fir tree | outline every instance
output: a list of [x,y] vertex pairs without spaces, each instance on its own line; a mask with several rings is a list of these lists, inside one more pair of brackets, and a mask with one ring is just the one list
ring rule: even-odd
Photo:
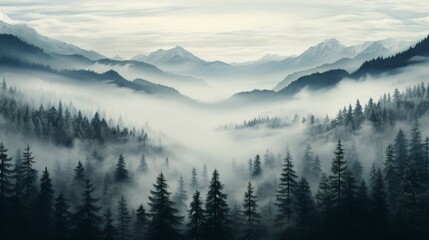
[[325,230],[329,232],[331,229],[332,222],[333,220],[334,198],[329,179],[325,173],[323,173],[320,182],[318,190],[316,194],[316,200],[319,212],[320,212],[322,220],[323,221],[325,225],[324,226]]
[[6,203],[6,202],[8,198],[13,192],[12,173],[13,175],[13,166],[11,162],[13,158],[9,158],[7,154],[7,150],[3,144],[4,143],[0,143],[0,228],[1,232],[2,232],[6,231],[3,229],[6,223],[5,221]]
[[203,184],[202,188],[205,188],[208,184],[209,180],[208,177],[208,173],[207,166],[204,162],[202,176],[202,186]]
[[407,144],[407,140],[402,130],[400,129],[397,134],[395,139],[393,149],[394,147],[394,161],[396,166],[397,166],[399,173],[399,177],[402,178],[404,171],[404,170],[407,166],[408,155]]
[[340,209],[343,197],[342,195],[344,191],[345,185],[345,173],[347,170],[346,162],[344,159],[344,151],[342,143],[341,145],[341,140],[339,140],[336,146],[336,148],[334,152],[335,156],[333,160],[331,169],[332,173],[330,177],[331,184],[332,190],[335,194],[335,199],[334,199],[337,210],[338,212]]
[[206,220],[205,231],[207,235],[207,239],[220,240],[229,239],[230,232],[230,228],[229,224],[230,220],[229,211],[227,200],[227,195],[222,192],[224,185],[219,181],[220,176],[217,170],[214,170],[209,187],[207,194],[206,201]]
[[144,154],[142,154],[142,156],[140,160],[139,167],[138,166],[139,171],[143,172],[147,172],[148,167],[147,166],[147,162]]
[[74,228],[73,230],[75,239],[90,240],[97,239],[100,235],[99,225],[102,219],[98,214],[100,208],[97,204],[98,199],[95,199],[92,195],[94,191],[93,185],[89,179],[86,179],[85,189],[82,194],[82,198],[80,206],[78,206],[77,211],[73,216],[74,220]]
[[80,160],[78,163],[78,164],[74,170],[74,175],[73,180],[77,185],[77,186],[81,187],[85,186],[86,175],[85,174],[85,169]]
[[193,167],[192,170],[191,182],[190,185],[193,190],[197,190],[198,188],[198,181],[197,172],[195,167]]
[[253,166],[252,177],[255,178],[260,177],[262,174],[262,170],[260,156],[258,155],[256,155],[255,160],[253,162]]
[[244,200],[243,207],[244,211],[242,211],[242,213],[244,217],[245,228],[243,238],[247,240],[256,239],[256,236],[258,229],[260,215],[257,212],[257,198],[255,194],[254,193],[254,188],[250,182],[249,181],[247,188],[247,190],[244,195]]
[[118,239],[123,240],[129,239],[130,233],[130,227],[131,217],[129,216],[129,212],[128,212],[126,199],[122,195],[118,206],[117,223]]
[[190,208],[188,214],[189,221],[187,227],[187,235],[186,235],[188,239],[197,240],[205,239],[203,233],[204,235],[203,227],[205,224],[205,211],[203,208],[203,203],[201,200],[200,196],[200,192],[196,191],[193,196],[192,198],[192,202],[190,204]]
[[33,167],[33,163],[35,163],[34,158],[34,156],[32,156],[32,153],[29,145],[28,144],[23,154],[22,162],[20,168],[21,173],[22,171],[23,177],[21,187],[22,187],[23,197],[24,202],[31,205],[37,192],[36,182],[37,178],[37,172]]
[[178,211],[179,211],[179,215],[183,216],[185,212],[187,207],[186,205],[187,197],[187,193],[185,189],[184,179],[181,175],[179,178],[179,184],[178,191],[175,195],[174,199],[175,205]]
[[41,235],[49,232],[51,225],[54,201],[53,196],[53,192],[51,180],[49,176],[49,173],[46,167],[42,174],[40,181],[40,190],[38,202],[38,215],[37,215],[39,219],[38,223],[40,226],[39,230]]
[[393,147],[391,144],[387,146],[384,165],[385,165],[384,172],[384,178],[386,185],[387,202],[390,209],[395,210],[397,206],[398,194],[397,190],[400,183],[399,179],[399,175],[394,160],[394,152]]
[[296,212],[296,221],[299,226],[303,227],[307,227],[311,224],[314,219],[315,215],[315,205],[310,188],[308,181],[304,177],[303,176],[297,185],[295,193],[294,206],[294,212]]
[[424,161],[424,151],[423,147],[421,134],[419,128],[419,124],[417,120],[416,120],[411,131],[411,135],[409,145],[409,161],[414,161],[416,164],[417,169],[418,173],[419,181],[423,181],[425,172],[424,169],[425,166]]
[[314,154],[310,145],[308,144],[307,144],[302,160],[302,176],[303,176],[308,179],[311,175],[311,167],[314,155]]
[[157,178],[156,184],[154,184],[154,190],[149,191],[151,195],[149,198],[150,214],[149,212],[150,220],[147,235],[147,240],[172,240],[180,238],[180,233],[179,229],[181,222],[181,217],[177,216],[178,210],[174,208],[174,203],[170,199],[170,195],[171,193],[167,191],[168,186],[165,179],[163,174],[161,173]]
[[405,229],[410,229],[416,225],[416,218],[418,210],[418,194],[420,186],[418,179],[417,167],[414,161],[410,161],[404,173],[402,180],[402,185],[399,204],[399,210],[401,223],[403,224]]
[[119,157],[114,174],[114,178],[115,182],[120,183],[129,181],[130,177],[129,179],[128,171],[126,168],[126,164],[124,158],[122,154],[120,154]]
[[107,240],[115,240],[117,235],[117,231],[113,224],[113,215],[110,209],[107,209],[103,215],[103,219],[104,225],[102,231],[102,238],[100,239]]
[[375,178],[371,184],[371,192],[370,196],[371,204],[371,214],[372,226],[377,235],[378,238],[381,238],[386,227],[387,221],[387,212],[386,193],[385,193],[383,177],[380,168],[376,172]]
[[248,169],[249,177],[252,178],[253,174],[253,162],[251,158],[249,158],[248,163]]
[[136,218],[134,224],[134,240],[141,240],[145,239],[145,235],[148,223],[148,221],[146,213],[144,208],[142,204],[137,208]]
[[64,240],[69,239],[70,229],[71,214],[69,211],[69,207],[62,193],[61,192],[55,200],[54,214],[53,221],[53,232],[54,232],[53,236],[55,240]]
[[275,158],[271,152],[267,149],[264,155],[264,166],[268,168],[272,169],[276,167],[276,162]]
[[278,208],[278,214],[275,220],[277,225],[285,225],[283,224],[290,225],[293,212],[293,202],[294,197],[293,195],[296,188],[297,182],[297,177],[289,150],[286,156],[281,175],[278,192],[276,198],[276,204]]

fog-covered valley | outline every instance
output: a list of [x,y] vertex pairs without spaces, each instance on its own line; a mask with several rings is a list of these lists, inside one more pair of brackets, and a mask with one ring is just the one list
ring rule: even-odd
[[68,239],[289,239],[405,239],[411,235],[415,240],[427,238],[429,169],[429,86],[428,77],[429,37],[407,41],[396,39],[379,39],[346,46],[334,39],[325,40],[294,56],[230,64],[223,61],[206,61],[180,47],[152,52],[148,56],[139,54],[129,60],[111,58],[44,36],[27,26],[0,21],[0,115],[1,234],[7,239]]

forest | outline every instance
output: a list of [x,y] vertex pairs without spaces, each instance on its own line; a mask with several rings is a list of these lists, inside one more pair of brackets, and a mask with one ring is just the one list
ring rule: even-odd
[[[80,162],[70,172],[44,167],[39,169],[35,167],[39,159],[33,152],[30,145],[12,147],[23,147],[24,151],[10,152],[5,138],[0,145],[0,233],[3,239],[130,239],[217,239],[426,239],[429,233],[429,138],[422,135],[418,119],[427,113],[429,106],[428,89],[421,84],[400,93],[397,89],[393,95],[386,94],[375,104],[371,98],[363,108],[358,100],[354,109],[350,106],[340,110],[336,118],[327,120],[322,123],[315,117],[301,120],[308,126],[307,133],[322,136],[329,132],[338,137],[331,155],[330,171],[324,172],[321,166],[321,160],[308,143],[304,149],[289,149],[284,154],[276,156],[268,150],[263,156],[257,155],[248,161],[248,168],[236,173],[244,176],[245,188],[237,201],[234,193],[225,189],[232,183],[222,181],[222,173],[215,169],[209,171],[206,164],[200,174],[195,167],[181,173],[177,187],[169,176],[169,158],[165,157],[164,172],[157,172],[152,184],[144,183],[144,188],[150,188],[150,196],[136,200],[140,204],[130,204],[135,197],[129,192],[141,190],[135,170],[129,168],[125,152],[116,156],[115,168],[106,171],[98,170],[103,159],[95,150],[89,162]],[[1,89],[0,110],[2,118],[2,130],[20,134],[25,138],[33,138],[70,148],[79,140],[97,146],[135,142],[145,151],[144,145],[150,145],[150,139],[145,131],[137,131],[109,123],[97,113],[89,118],[73,107],[64,107],[61,102],[56,106],[41,106],[36,110],[25,102],[21,93],[4,81]],[[400,129],[384,150],[384,156],[376,161],[366,176],[362,162],[354,156],[358,150],[346,147],[341,140],[356,133],[365,124],[371,124],[376,131],[390,131],[397,121],[408,121],[413,125],[410,132]],[[144,154],[138,167],[138,174],[147,174],[154,170],[148,168]],[[275,183],[266,180],[265,175],[271,178],[274,170]],[[301,152],[305,154],[293,157],[292,153]],[[189,175],[188,183],[182,177]],[[301,164],[299,168],[295,166],[299,160]]]

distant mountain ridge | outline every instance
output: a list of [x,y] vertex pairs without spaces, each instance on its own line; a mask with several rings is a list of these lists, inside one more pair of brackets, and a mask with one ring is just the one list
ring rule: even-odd
[[47,53],[53,53],[67,55],[74,55],[76,54],[84,56],[89,59],[94,60],[105,58],[104,56],[96,52],[84,50],[74,45],[62,42],[42,35],[32,28],[24,24],[10,24],[6,22],[0,20],[0,33],[6,34],[10,34],[16,36],[25,41],[32,44],[37,47],[43,50]]

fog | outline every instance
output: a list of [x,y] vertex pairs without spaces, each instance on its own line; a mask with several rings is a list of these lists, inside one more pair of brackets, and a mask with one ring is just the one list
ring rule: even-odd
[[[226,190],[235,196],[231,201],[241,199],[248,179],[246,172],[248,159],[258,154],[263,155],[267,149],[276,154],[285,155],[286,149],[290,150],[299,174],[300,162],[306,143],[311,144],[314,152],[320,156],[323,171],[329,173],[336,137],[331,135],[310,137],[306,131],[306,126],[301,124],[279,129],[260,128],[225,131],[217,130],[220,125],[228,123],[238,123],[260,116],[285,116],[292,118],[295,114],[306,116],[310,113],[322,118],[326,115],[333,117],[343,105],[354,104],[358,98],[363,105],[370,98],[377,100],[383,93],[392,92],[396,88],[402,91],[407,87],[427,80],[424,73],[426,65],[411,67],[395,75],[364,79],[360,81],[347,80],[328,90],[311,91],[304,90],[292,99],[280,103],[254,104],[250,102],[246,104],[232,107],[219,104],[190,104],[157,96],[146,95],[131,90],[97,82],[93,83],[73,80],[47,74],[31,73],[7,73],[3,75],[11,85],[16,85],[18,89],[26,94],[36,108],[41,103],[57,104],[60,99],[64,103],[72,103],[89,115],[97,111],[117,122],[122,119],[124,125],[146,129],[153,144],[164,146],[168,149],[166,155],[147,154],[149,173],[142,174],[135,171],[140,161],[141,153],[131,146],[127,148],[113,145],[102,149],[106,164],[94,166],[108,172],[114,167],[120,153],[124,154],[128,167],[138,183],[142,183],[138,191],[129,191],[132,207],[141,202],[146,202],[150,187],[161,170],[166,173],[171,187],[170,191],[175,191],[179,175],[183,175],[188,186],[193,165],[197,168],[200,179],[203,165],[207,163],[209,174],[216,168],[220,171],[222,182],[226,183]],[[84,161],[93,147],[77,143],[74,148],[69,149],[22,138],[18,136],[1,136],[13,154],[19,148],[24,149],[26,143],[32,144],[39,172],[43,166],[68,171],[75,167],[78,161]],[[397,131],[391,132],[392,136],[380,136],[371,133],[372,126],[364,126],[360,132],[345,142],[346,152],[354,144],[367,173],[372,162],[382,163],[379,154],[389,144],[381,139],[392,140]],[[261,182],[268,181],[276,181],[279,177],[279,169],[273,170],[267,169]],[[421,125],[423,136],[429,135],[428,121],[427,117]],[[395,129],[403,128],[408,135],[409,131],[408,124],[398,124]],[[170,159],[170,168],[165,166],[165,156]]]

